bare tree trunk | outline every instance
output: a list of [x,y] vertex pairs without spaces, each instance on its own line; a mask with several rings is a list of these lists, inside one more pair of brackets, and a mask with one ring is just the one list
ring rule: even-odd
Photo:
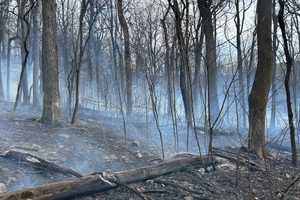
[[[193,99],[194,107],[198,109],[200,104],[199,97],[203,98],[202,96],[201,85],[201,69],[202,53],[203,49],[202,51],[204,40],[204,32],[202,27],[201,29],[200,38],[198,38],[198,33],[195,34],[197,35],[194,52],[195,62],[195,70],[193,82]],[[199,31],[200,30],[196,31],[199,32]]]
[[119,70],[117,70],[117,44],[116,40],[117,28],[117,23],[115,19],[115,23],[116,27],[114,30],[114,21],[113,4],[113,0],[111,0],[109,1],[110,5],[110,32],[112,48],[112,58],[113,62],[115,83],[116,83],[117,97],[119,101],[120,107],[120,112],[122,116],[123,131],[124,135],[125,143],[127,140],[127,128],[125,115],[123,107],[122,97],[121,93],[123,88],[122,87],[122,73],[119,73]]
[[[163,138],[163,134],[160,127],[159,117],[157,109],[157,97],[155,89],[155,84],[151,77],[155,77],[154,76],[153,74],[148,74],[148,72],[146,72],[146,77],[148,85],[150,96],[151,104],[154,117],[156,126],[160,136],[161,149],[162,153],[162,157],[163,161],[165,158],[164,143]],[[147,70],[150,71],[152,70]]]
[[[23,104],[27,105],[28,104],[30,103],[28,88],[28,81],[27,76],[28,78],[27,71],[27,66],[25,66],[21,68],[25,69],[24,70],[23,75],[21,82],[22,95],[23,99]],[[21,49],[21,57],[23,61],[22,61],[23,63],[25,59],[28,59],[24,57],[26,57],[26,53],[24,48],[22,46]],[[27,61],[26,64],[27,65]]]
[[167,82],[168,102],[168,114],[171,114],[172,112],[172,91],[171,78],[171,74],[170,57],[170,49],[168,32],[166,24],[166,17],[169,12],[170,7],[168,7],[168,9],[166,13],[165,14],[163,19],[161,19],[161,24],[163,29],[163,33],[165,46],[165,58],[164,63],[166,72]]
[[[10,2],[8,1],[3,1],[5,2],[1,2],[0,9],[0,57],[1,55],[0,60],[0,100],[4,100],[4,92],[2,74],[2,64],[4,64],[5,57],[5,53],[7,49],[5,48],[5,44],[4,40],[6,31],[9,35],[9,31],[7,29],[9,28],[7,24],[8,24],[8,14],[9,6]],[[9,45],[8,42],[7,45]],[[2,46],[2,50],[1,48]]]
[[71,113],[72,91],[71,91],[73,87],[70,81],[71,81],[71,76],[70,69],[71,71],[70,62],[70,50],[68,36],[69,38],[69,28],[70,24],[68,20],[68,15],[70,4],[69,0],[65,1],[61,0],[61,9],[62,37],[62,57],[63,79],[64,80],[63,85],[64,83],[63,88],[67,95],[64,107],[65,112],[65,116],[70,117]]
[[277,42],[277,36],[278,22],[276,14],[276,0],[273,0],[273,63],[272,82],[272,91],[271,110],[271,114],[270,125],[270,129],[274,129],[276,125],[276,101],[277,97],[276,84],[276,79],[277,67],[276,60]]
[[[27,2],[27,0],[21,1],[19,0],[18,2],[20,22],[20,27],[21,51],[21,57],[23,66],[22,67],[23,74],[20,80],[21,87],[23,96],[23,103],[25,104],[29,104],[30,102],[30,100],[28,92],[28,88],[27,71],[26,67],[27,63],[28,52],[27,47],[25,43],[27,43],[27,39],[28,35],[27,36],[28,30],[26,30],[31,28],[26,23],[24,20],[26,16],[25,15],[25,10]],[[26,63],[25,61],[26,59]]]
[[[74,54],[75,59],[75,66],[74,64],[75,70],[75,103],[73,112],[71,122],[73,125],[75,123],[79,106],[80,81],[81,67],[82,63],[82,59],[84,52],[85,46],[85,44],[86,46],[88,39],[84,45],[83,36],[83,27],[84,19],[87,9],[89,3],[85,0],[82,0],[81,3],[80,15],[79,20],[79,25],[78,34],[76,42],[76,46]],[[90,35],[90,31],[93,24],[94,23],[90,24],[89,29],[88,38]]]
[[256,37],[256,29],[253,33],[252,38],[251,48],[250,51],[249,60],[247,66],[247,78],[246,76],[247,82],[247,96],[250,92],[251,86],[250,87],[251,83],[250,83],[251,81],[252,73],[251,73],[253,68],[254,58],[255,51]]
[[266,153],[265,144],[265,119],[268,96],[271,84],[272,72],[272,32],[271,28],[272,22],[272,0],[258,0],[257,5],[257,22],[258,58],[258,62],[255,77],[249,99],[249,144],[249,150],[254,152],[261,158],[265,157]]
[[[169,4],[171,7],[174,13],[175,17],[175,22],[177,39],[179,48],[180,58],[180,86],[184,107],[185,111],[185,115],[187,122],[188,126],[191,127],[193,126],[192,107],[192,91],[191,84],[189,84],[190,78],[189,60],[188,51],[188,35],[184,36],[183,28],[182,25],[183,21],[182,17],[183,13],[180,10],[179,4],[177,0],[173,1],[173,3],[169,0]],[[186,10],[184,14],[189,15],[187,14],[188,10],[188,2],[186,2],[184,11],[185,10]],[[188,22],[188,18],[187,21],[185,22]]]
[[[0,100],[4,100],[4,91],[3,87],[2,72],[2,67],[3,55],[1,55],[5,52],[3,52],[4,50],[4,45],[1,44],[1,40],[2,40],[0,37]],[[1,48],[2,46],[3,48]]]
[[240,101],[241,109],[238,113],[241,113],[241,127],[244,128],[246,127],[246,115],[245,110],[246,106],[245,99],[244,80],[243,64],[242,51],[242,45],[241,36],[243,29],[242,30],[243,25],[243,21],[241,21],[240,12],[240,0],[235,0],[236,14],[235,20],[236,28],[236,43],[237,53],[238,75],[239,89],[238,100]]
[[41,121],[45,123],[54,123],[58,121],[60,116],[60,102],[59,91],[58,68],[58,63],[57,40],[57,34],[56,29],[57,31],[56,16],[56,1],[52,0],[42,0],[42,19],[43,23],[42,42],[42,72],[43,90],[44,94],[43,99],[43,111]]
[[37,3],[34,8],[32,12],[32,16],[33,30],[32,35],[33,39],[32,46],[33,66],[33,106],[38,106],[39,104],[39,98],[38,100],[39,92],[38,84],[39,70],[39,57],[40,53],[39,48],[39,25],[38,21],[39,13],[39,4]]
[[213,121],[217,118],[219,111],[219,102],[218,98],[217,81],[217,73],[216,52],[216,39],[214,34],[213,19],[213,14],[210,7],[211,6],[209,2],[205,1],[198,0],[198,5],[202,19],[203,19],[203,28],[205,36],[206,54],[206,61],[208,77],[208,88],[210,109],[211,120]]
[[[69,80],[70,68],[69,56],[70,57],[69,47],[67,30],[66,30],[64,31],[63,32],[63,38],[62,61],[64,76],[64,90],[68,92],[67,97],[67,99],[65,105],[66,116],[68,116],[68,118],[71,114],[71,98],[69,94],[69,92],[70,92],[68,88],[72,87],[68,84],[70,84]],[[64,29],[66,29],[65,27]]]
[[126,83],[126,95],[127,111],[127,115],[130,115],[132,111],[132,72],[131,59],[130,42],[130,38],[128,25],[125,18],[124,13],[123,4],[123,0],[117,0],[117,4],[118,16],[120,24],[121,25],[124,37],[124,55],[125,63]]
[[[96,15],[95,10],[96,6],[95,6],[93,1],[90,1],[90,11],[89,22],[89,26],[92,27],[91,30],[90,37],[88,43],[89,49],[88,47],[87,52],[89,59],[89,64],[87,65],[91,65],[89,68],[90,76],[89,74],[91,81],[93,78],[93,68],[95,68],[96,89],[97,93],[97,100],[100,101],[101,91],[101,81],[101,73],[103,73],[103,71],[101,68],[101,64],[102,64],[101,60],[102,56],[103,56],[101,51],[101,42],[98,42],[95,35],[95,29],[93,25],[93,22]],[[98,102],[98,108],[101,106]],[[103,91],[103,95],[105,96],[106,95]],[[100,44],[100,45],[98,45],[96,44]]]
[[280,8],[280,10],[278,16],[278,20],[279,24],[282,34],[284,45],[284,49],[286,60],[286,72],[284,84],[285,85],[286,97],[286,101],[288,113],[288,117],[290,133],[290,138],[292,153],[292,161],[293,165],[297,166],[297,152],[295,134],[295,129],[294,125],[293,112],[291,100],[290,87],[289,83],[290,81],[290,77],[292,70],[293,63],[293,59],[290,53],[286,31],[284,19],[284,17],[285,1],[281,0],[279,0]]
[[11,55],[11,43],[13,39],[11,38],[9,38],[7,46],[7,67],[6,82],[6,93],[7,91],[6,97],[7,101],[10,101],[10,65],[11,57],[10,59]]
[[171,73],[171,77],[172,83],[171,81],[172,93],[172,100],[171,104],[173,112],[172,118],[173,126],[173,131],[174,137],[175,143],[174,141],[175,146],[175,150],[178,151],[179,147],[178,127],[177,119],[176,98],[176,70],[173,69],[176,69],[176,60],[175,56],[176,42],[176,35],[174,35],[172,41],[173,39],[170,55],[170,61]]
[[[28,16],[34,5],[34,3],[30,2],[31,4],[29,9],[25,12],[25,9],[27,1],[18,1],[18,7],[19,11],[18,18],[19,18],[18,23],[21,23],[21,35],[19,36],[21,48],[21,59],[22,57],[21,71],[18,86],[17,88],[17,92],[13,108],[13,111],[17,111],[16,110],[20,97],[20,92],[23,92],[23,103],[25,104],[29,103],[30,99],[28,93],[27,72],[26,74],[27,68],[26,70],[28,57],[29,56],[29,52],[27,46],[27,42],[29,37],[30,31],[30,24],[28,20]],[[19,26],[18,27],[18,31],[20,31]]]

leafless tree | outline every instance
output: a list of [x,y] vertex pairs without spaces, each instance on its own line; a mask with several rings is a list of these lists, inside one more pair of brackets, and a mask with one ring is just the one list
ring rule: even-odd
[[265,125],[266,109],[269,91],[271,86],[272,72],[272,58],[273,54],[272,47],[272,33],[271,29],[272,21],[272,0],[257,0],[257,34],[258,62],[255,76],[251,92],[249,98],[249,141],[248,145],[250,150],[256,153],[259,157],[263,158],[266,156],[265,137]]

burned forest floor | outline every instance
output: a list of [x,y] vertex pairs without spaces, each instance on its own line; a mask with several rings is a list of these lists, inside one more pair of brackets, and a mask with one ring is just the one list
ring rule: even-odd
[[[137,168],[161,162],[159,151],[155,147],[149,148],[142,143],[131,138],[125,141],[121,134],[116,134],[114,128],[98,121],[93,117],[89,117],[89,113],[81,114],[79,123],[72,125],[62,122],[56,126],[46,126],[38,122],[39,111],[35,111],[30,107],[24,107],[21,112],[14,114],[10,112],[11,104],[1,104],[2,111],[0,115],[0,150],[1,154],[11,149],[32,154],[55,164],[75,170],[81,174],[86,175],[96,172],[111,172]],[[87,200],[97,199],[102,200],[127,200],[150,199],[157,200],[164,199],[168,200],[219,199],[271,199],[300,199],[300,168],[292,167],[289,154],[271,151],[270,158],[266,161],[252,160],[250,164],[246,159],[240,160],[239,153],[232,154],[233,159],[216,156],[217,163],[215,169],[211,166],[205,168],[192,168],[188,170],[167,175],[135,184],[121,186],[115,189],[105,192],[84,197],[78,197],[78,199]],[[0,157],[0,192],[13,191],[58,181],[75,178],[61,174],[34,167],[29,164],[16,160],[12,160]],[[249,167],[254,163],[258,163],[258,168]],[[230,146],[231,142],[226,144]]]
[[[141,152],[139,145],[133,141],[128,141],[125,143],[124,138],[120,138],[114,135],[111,130],[95,124],[81,122],[80,125],[76,125],[72,126],[66,123],[61,123],[54,127],[41,124],[38,120],[37,113],[30,112],[29,108],[25,108],[21,114],[13,114],[8,111],[1,112],[0,117],[0,149],[1,153],[11,149],[22,152],[26,152],[62,166],[70,168],[82,174],[87,174],[99,171],[114,171],[140,167],[149,164],[149,160],[155,159],[145,152]],[[42,170],[37,170],[21,162],[11,161],[0,157],[0,182],[6,185],[8,190],[12,191],[26,187],[30,187],[42,184],[65,179],[66,177],[60,174],[49,173]]]

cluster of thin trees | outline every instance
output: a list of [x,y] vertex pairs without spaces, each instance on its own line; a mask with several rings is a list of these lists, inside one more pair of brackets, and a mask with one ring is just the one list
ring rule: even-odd
[[[284,112],[289,129],[294,163],[296,163],[296,139],[300,112],[298,98],[300,71],[297,61],[300,51],[300,3],[296,0],[169,0],[155,0],[151,1],[131,0],[1,0],[0,5],[0,99],[10,101],[12,88],[11,73],[16,67],[20,71],[15,99],[14,110],[20,102],[43,108],[41,121],[47,123],[56,123],[62,116],[62,112],[74,124],[81,108],[88,102],[96,103],[98,109],[103,108],[107,111],[116,110],[121,113],[126,134],[126,119],[142,110],[151,111],[160,134],[160,121],[162,114],[166,115],[172,120],[174,132],[177,131],[178,116],[183,116],[188,128],[194,129],[201,124],[211,137],[209,147],[212,151],[212,135],[215,128],[234,119],[237,131],[249,130],[248,143],[249,149],[263,158],[266,154],[266,115],[270,113],[269,126],[271,130],[278,126],[278,112]],[[20,65],[11,65],[15,57],[20,59]],[[287,95],[279,95],[283,85]],[[279,109],[284,98],[284,109]],[[267,108],[270,101],[270,112]],[[197,134],[194,130],[197,142]]]

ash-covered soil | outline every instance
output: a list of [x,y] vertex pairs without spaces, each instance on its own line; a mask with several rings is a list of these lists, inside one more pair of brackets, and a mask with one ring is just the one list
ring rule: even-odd
[[140,199],[154,200],[238,200],[300,200],[300,168],[291,167],[291,161],[284,158],[288,155],[284,155],[278,160],[270,160],[266,162],[266,168],[262,171],[256,171],[250,170],[245,166],[240,166],[237,171],[236,164],[218,158],[220,164],[216,166],[216,170],[210,170],[206,173],[204,169],[195,169],[188,171],[175,173],[137,184],[133,184],[125,187],[121,185],[119,188],[103,193],[91,196],[78,198],[80,200],[90,200],[94,199],[103,200],[122,200],[126,199],[133,200],[142,200]]
[[[108,171],[116,171],[139,167],[148,164],[152,158],[147,153],[143,152],[139,144],[133,141],[127,140],[125,144],[125,139],[114,135],[111,130],[102,127],[98,124],[87,123],[80,121],[78,125],[72,126],[66,123],[62,123],[52,127],[44,125],[38,122],[38,113],[32,112],[25,108],[22,113],[16,114],[6,111],[0,113],[0,149],[1,154],[10,149],[26,152],[44,159],[64,167],[70,168],[84,175],[95,172]],[[3,158],[0,158],[0,184],[4,184],[10,192],[11,191],[28,187],[65,179],[64,175],[33,168],[33,167],[24,163]]]
[[[108,119],[105,123],[97,122],[95,116],[81,115],[81,119],[77,125],[73,126],[63,122],[56,126],[46,126],[38,122],[39,111],[35,111],[30,107],[24,107],[16,114],[10,113],[11,105],[5,104],[0,114],[0,153],[10,149],[27,152],[62,166],[70,168],[84,175],[95,172],[108,171],[117,171],[136,168],[158,162],[160,155],[150,150],[132,136],[125,142],[122,133],[117,133],[113,126],[106,126]],[[147,199],[159,200],[164,199],[168,200],[219,199],[229,200],[234,199],[265,199],[269,200],[278,199],[289,199],[293,200],[300,199],[300,179],[292,184],[300,175],[300,169],[291,167],[290,154],[274,154],[271,160],[267,161],[263,171],[250,170],[247,166],[237,165],[237,163],[222,159],[218,159],[218,164],[216,170],[195,169],[188,171],[175,173],[152,180],[126,186],[121,186],[115,189],[102,193],[78,198],[84,200],[100,199],[105,200],[130,200]],[[0,158],[0,192],[7,190],[12,191],[70,178],[60,174],[41,169],[37,169],[18,161]],[[159,152],[160,148],[155,148]]]

